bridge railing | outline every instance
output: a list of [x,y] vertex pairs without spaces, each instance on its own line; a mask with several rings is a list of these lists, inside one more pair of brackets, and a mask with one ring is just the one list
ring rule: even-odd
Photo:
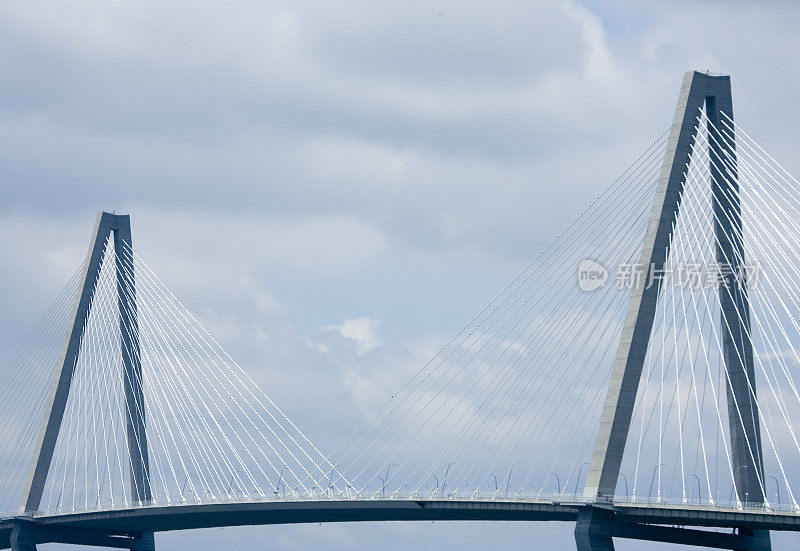
[[[102,503],[93,508],[64,508],[59,511],[39,511],[33,516],[48,516],[121,510],[136,508],[150,508],[245,503],[328,502],[343,501],[447,501],[458,502],[473,501],[507,503],[533,503],[581,507],[595,502],[571,493],[542,493],[505,495],[506,492],[478,493],[427,491],[395,491],[384,493],[380,491],[367,494],[360,492],[329,492],[331,491],[262,495],[234,495],[210,498],[199,500],[188,499],[180,501],[143,503],[134,507],[117,506],[111,507],[109,503]],[[738,512],[800,515],[798,508],[789,503],[760,504],[731,501],[704,501],[633,496],[618,496],[606,505],[630,508],[634,507]],[[0,512],[0,517],[6,518],[18,515],[17,511]]]

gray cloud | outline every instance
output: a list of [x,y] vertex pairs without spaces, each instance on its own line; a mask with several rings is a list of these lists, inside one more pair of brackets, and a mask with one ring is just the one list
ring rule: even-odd
[[[267,388],[304,387],[303,395],[271,394],[324,449],[333,447],[396,385],[466,321],[669,124],[682,73],[691,67],[732,73],[737,118],[794,173],[800,172],[797,158],[798,22],[800,11],[792,3],[658,3],[633,9],[628,2],[347,3],[167,3],[112,4],[88,1],[65,5],[35,2],[0,4],[0,163],[3,167],[0,208],[0,304],[2,308],[0,350],[6,358],[82,258],[97,209],[131,211],[137,250],[240,362]],[[355,542],[392,540],[393,549],[420,539],[447,546],[476,539],[526,542],[539,532],[571,549],[570,528],[468,527],[466,540],[454,529],[399,525],[387,527],[270,528],[213,536],[214,546],[266,537],[285,549],[318,545],[349,549]],[[345,335],[318,330],[357,318],[379,319],[381,346],[361,353]],[[206,533],[164,536],[166,548],[206,544]]]

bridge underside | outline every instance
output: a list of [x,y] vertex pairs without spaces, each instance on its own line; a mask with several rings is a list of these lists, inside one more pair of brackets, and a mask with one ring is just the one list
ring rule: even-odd
[[[800,518],[796,514],[729,510],[711,508],[620,504],[603,506],[561,502],[522,502],[486,500],[344,500],[340,501],[247,502],[136,508],[110,511],[5,519],[0,522],[0,548],[10,548],[15,527],[24,526],[29,544],[57,542],[139,549],[149,549],[149,542],[140,539],[147,533],[230,526],[334,522],[389,521],[576,521],[588,512],[608,516],[612,537],[646,539],[703,545],[706,538],[718,545],[705,545],[733,549],[753,530],[800,531]],[[735,529],[744,535],[671,528],[672,526]],[[32,549],[18,544],[19,549]]]

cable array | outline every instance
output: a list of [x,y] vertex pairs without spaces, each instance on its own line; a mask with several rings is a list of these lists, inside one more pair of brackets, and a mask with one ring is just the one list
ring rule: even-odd
[[[546,493],[572,486],[581,468],[578,458],[590,448],[629,291],[617,288],[614,280],[616,267],[638,256],[667,137],[665,132],[606,191],[443,348],[331,455],[335,463],[347,466],[344,472],[362,495],[371,497],[410,496],[443,497],[489,495],[505,497]],[[610,279],[598,289],[584,290],[576,279],[583,265]],[[555,472],[558,464],[569,464],[569,469]]]
[[[625,496],[631,500],[749,507],[789,508],[799,511],[797,500],[798,418],[800,399],[795,380],[800,361],[796,351],[800,342],[800,292],[797,265],[800,254],[800,234],[796,216],[800,211],[800,184],[724,112],[715,124],[703,109],[697,119],[697,136],[686,172],[679,217],[675,224],[668,263],[662,275],[656,319],[663,322],[652,334],[637,402],[641,405],[632,426],[637,429],[636,441],[630,439],[622,476],[632,481],[632,491]],[[756,422],[760,425],[761,452],[756,438],[744,436],[747,464],[736,464],[730,440],[731,423],[738,427]],[[747,362],[747,342],[752,345],[752,374],[745,371],[745,392],[733,393],[731,369]],[[755,478],[755,495],[742,495],[734,480],[746,474]],[[736,343],[733,367],[726,367],[724,345],[726,334]],[[719,305],[727,297],[736,307],[725,312]],[[727,253],[725,243],[740,244]]]
[[[725,114],[716,124],[701,110],[665,269],[650,281],[639,282],[648,267],[636,265],[664,147],[659,139],[584,213],[344,443],[332,456],[364,496],[486,497],[503,498],[580,495],[606,384],[629,295],[623,283],[659,286],[659,299],[617,494],[621,500],[798,508],[791,480],[800,446],[795,425],[800,399],[795,381],[800,337],[798,270],[800,247],[798,182]],[[616,267],[617,281],[584,293],[574,282],[575,264],[590,259],[607,272]],[[745,427],[752,423],[760,426],[761,451],[757,435],[742,433],[750,466],[738,464],[730,445],[730,425]],[[735,342],[732,364],[752,365],[752,373],[745,374],[745,391],[732,392],[734,382],[724,359],[725,338]],[[741,495],[735,481],[747,473],[757,481],[756,495]],[[725,268],[737,267],[738,274],[725,274]],[[733,309],[720,308],[727,298]],[[732,288],[742,280],[752,285]]]
[[[632,286],[658,285],[658,302],[617,490],[617,498],[640,502],[789,508],[797,511],[800,397],[796,380],[800,366],[800,183],[724,112],[716,123],[701,109],[663,273],[655,273],[637,265],[669,136],[661,134],[633,164],[426,364],[330,454],[323,454],[222,348],[128,244],[107,239],[70,386],[70,391],[40,510],[53,513],[145,506],[274,499],[427,498],[579,498]],[[16,510],[76,294],[83,288],[79,269],[5,368],[0,384],[0,406],[6,407],[0,426],[0,509]],[[731,428],[758,425],[758,434],[743,432],[744,466],[731,445]],[[142,388],[143,402],[131,401],[124,389]],[[142,481],[131,474],[140,462],[147,465]],[[130,428],[143,423],[147,445]],[[746,365],[742,382],[729,363]],[[756,495],[740,492],[745,477]],[[133,500],[133,495],[149,496],[144,504]],[[126,357],[141,370],[126,368]]]
[[[112,239],[108,239],[81,341],[67,403],[40,509],[52,513],[133,507],[132,495],[152,495],[144,505],[168,505],[223,501],[331,497],[345,496],[348,484],[320,452],[224,350],[126,243],[117,252]],[[146,446],[133,431],[137,446],[129,444],[128,425],[142,418],[146,427]],[[141,385],[144,397],[143,404],[125,399],[125,385]],[[140,483],[130,474],[136,459],[150,465]],[[141,375],[124,367],[123,350],[141,365]],[[43,419],[40,412],[32,421],[35,425]],[[120,316],[120,309],[126,309],[128,316]],[[55,362],[50,358],[50,377]],[[136,485],[149,486],[149,493]]]
[[72,301],[80,285],[80,270],[77,269],[15,353],[0,369],[0,408],[2,408],[0,458],[0,512],[16,512],[26,479],[28,469],[35,445],[35,439],[44,414],[45,404],[55,366],[58,360],[71,312]]

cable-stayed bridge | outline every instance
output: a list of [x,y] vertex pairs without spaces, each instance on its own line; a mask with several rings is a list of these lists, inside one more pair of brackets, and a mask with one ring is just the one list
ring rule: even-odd
[[287,523],[410,520],[573,521],[579,550],[610,550],[616,537],[745,550],[770,550],[770,530],[800,531],[800,465],[798,372],[800,365],[800,184],[734,120],[729,77],[692,72],[685,76],[673,123],[603,193],[425,365],[419,368],[336,449],[319,449],[280,407],[302,388],[260,388],[134,250],[129,216],[100,213],[86,259],[6,366],[0,383],[0,511],[0,547],[30,551],[39,543],[56,542],[145,550],[155,548],[155,532],[207,527]]

